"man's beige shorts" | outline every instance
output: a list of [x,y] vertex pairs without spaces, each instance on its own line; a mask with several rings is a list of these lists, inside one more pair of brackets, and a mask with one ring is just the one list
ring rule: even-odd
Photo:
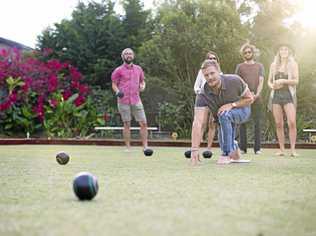
[[141,103],[136,104],[134,105],[122,104],[118,103],[118,109],[120,114],[123,121],[124,122],[130,122],[132,119],[131,115],[133,115],[136,121],[139,122],[147,122],[146,120],[146,116],[144,110],[143,104]]

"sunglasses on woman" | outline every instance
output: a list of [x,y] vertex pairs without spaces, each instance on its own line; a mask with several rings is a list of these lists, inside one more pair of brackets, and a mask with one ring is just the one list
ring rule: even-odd
[[213,60],[217,61],[217,58],[215,57],[210,57],[207,59],[211,60]]
[[252,54],[252,51],[248,50],[250,51],[244,51],[244,55],[248,54]]

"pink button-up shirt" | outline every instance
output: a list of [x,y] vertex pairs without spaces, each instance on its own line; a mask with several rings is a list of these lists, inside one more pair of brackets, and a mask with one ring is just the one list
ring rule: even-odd
[[124,97],[122,98],[118,98],[118,102],[121,104],[129,104],[133,105],[137,104],[142,101],[141,100],[139,94],[140,82],[141,84],[144,80],[144,73],[141,67],[137,65],[133,64],[131,65],[123,64],[115,69],[112,74],[111,78],[113,82],[117,85],[120,91],[124,93]]

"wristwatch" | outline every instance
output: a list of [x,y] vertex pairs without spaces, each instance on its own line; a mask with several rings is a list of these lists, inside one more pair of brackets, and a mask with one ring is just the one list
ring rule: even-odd
[[234,102],[230,104],[233,106],[231,107],[236,108],[237,106],[238,105]]

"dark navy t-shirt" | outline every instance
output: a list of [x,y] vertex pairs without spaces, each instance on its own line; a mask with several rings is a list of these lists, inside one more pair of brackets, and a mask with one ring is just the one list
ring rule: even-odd
[[215,120],[217,120],[217,115],[218,109],[222,106],[226,104],[235,102],[241,99],[244,95],[248,87],[246,83],[237,75],[225,74],[227,75],[220,75],[221,82],[221,86],[219,94],[214,94],[206,82],[201,93],[197,95],[195,103],[195,107],[209,107],[213,115]]

